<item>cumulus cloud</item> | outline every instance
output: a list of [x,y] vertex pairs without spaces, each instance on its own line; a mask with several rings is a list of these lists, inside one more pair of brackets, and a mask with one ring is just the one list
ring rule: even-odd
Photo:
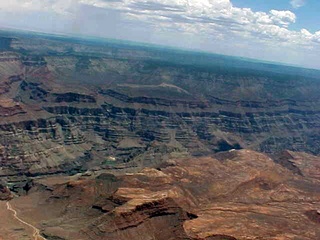
[[[96,10],[99,16],[103,16],[103,11],[108,12],[112,11],[121,16],[121,21],[126,24],[135,27],[146,28],[149,36],[153,31],[158,36],[167,34],[168,37],[171,33],[186,34],[194,38],[197,36],[201,36],[214,42],[223,40],[235,44],[250,42],[258,45],[261,44],[272,46],[281,46],[292,47],[292,49],[301,48],[309,49],[316,48],[320,51],[320,31],[312,33],[305,29],[301,29],[300,31],[290,30],[290,26],[298,20],[295,14],[288,10],[272,10],[268,12],[254,11],[249,8],[239,8],[234,6],[230,0],[11,0],[9,1],[0,1],[0,5],[1,11],[14,12],[18,11],[23,12],[29,11],[34,12],[47,12],[65,16],[74,17],[74,25],[80,25],[76,22],[86,23],[84,22],[93,20],[86,18],[85,11],[82,15],[77,17],[79,9],[89,9],[92,11]],[[300,7],[306,2],[302,0],[291,0],[292,7]],[[96,24],[103,26],[103,17],[95,17]],[[101,28],[94,27],[102,32]]]
[[270,13],[271,14],[270,18],[272,19],[273,23],[282,25],[287,26],[291,23],[294,23],[296,20],[296,15],[290,11],[283,11],[271,10]]
[[[235,34],[242,37],[255,38],[262,41],[277,42],[280,44],[295,44],[306,45],[315,43],[319,41],[318,33],[313,33],[306,34],[306,30],[297,31],[287,30],[291,23],[296,23],[296,16],[293,12],[286,10],[282,11],[276,10],[272,10],[269,12],[256,12],[248,8],[238,8],[233,5],[230,0],[152,0],[148,1],[142,0],[115,0],[111,1],[101,0],[80,0],[81,4],[89,5],[100,8],[115,9],[121,12],[126,19],[138,21],[154,26],[159,29],[176,29],[176,31],[187,32],[194,34],[201,33],[210,36],[219,35],[219,37],[229,37]],[[295,6],[301,5],[302,1],[295,0]]]
[[[233,5],[230,0],[125,0],[11,0],[9,1],[0,1],[0,8],[5,11],[10,11],[15,12],[20,11],[51,12],[57,14],[73,16],[80,6],[89,6],[94,8],[115,10],[121,13],[124,19],[131,21],[136,21],[144,24],[151,25],[158,29],[165,30],[170,30],[195,34],[200,33],[209,35],[207,36],[219,35],[219,37],[230,37],[233,33],[243,37],[248,37],[271,41],[290,42],[296,44],[308,42],[319,42],[319,33],[307,34],[307,30],[295,31],[287,30],[291,23],[296,23],[296,16],[293,12],[286,10],[282,11],[276,10],[272,10],[269,12],[256,12],[248,8],[238,8]],[[297,7],[302,5],[305,2],[301,0],[292,0],[292,4]]]
[[291,4],[293,8],[299,8],[305,5],[306,1],[304,0],[291,0],[290,4]]

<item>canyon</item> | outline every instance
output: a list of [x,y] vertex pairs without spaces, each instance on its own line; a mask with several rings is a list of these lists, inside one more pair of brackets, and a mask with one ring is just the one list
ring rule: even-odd
[[140,169],[145,166],[152,166],[175,155],[199,156],[232,149],[250,149],[270,154],[274,154],[285,149],[320,154],[320,107],[318,94],[320,89],[320,71],[248,62],[227,57],[128,45],[124,43],[94,42],[76,39],[21,34],[16,36],[3,37],[2,42],[6,43],[0,57],[1,81],[0,118],[0,176],[15,176],[21,174],[28,176],[84,171],[95,166],[110,168],[131,168]]
[[[232,239],[319,239],[319,206],[320,102],[320,71],[267,63],[246,59],[119,41],[32,33],[0,31],[0,200],[9,201],[11,212],[6,208],[5,202],[0,203],[0,214],[11,220],[1,223],[0,239],[31,239],[36,232],[37,237],[53,240],[70,239],[188,239],[195,240]],[[38,230],[34,233],[11,215],[15,210],[15,215]]]
[[284,151],[281,159],[289,161],[299,170],[299,174],[282,166],[264,154],[249,150],[233,150],[215,154],[209,157],[171,159],[157,168],[145,168],[140,172],[113,175],[107,172],[94,172],[67,177],[52,177],[36,180],[28,195],[13,199],[11,205],[25,221],[38,228],[45,239],[116,239],[121,240],[132,239],[136,240],[157,239],[209,240],[266,239],[280,240],[285,239],[295,239],[314,240],[320,238],[320,203],[319,180],[320,158],[309,154]]

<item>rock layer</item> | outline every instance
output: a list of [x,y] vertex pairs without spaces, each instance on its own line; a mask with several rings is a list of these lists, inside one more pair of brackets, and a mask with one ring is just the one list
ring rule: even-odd
[[0,136],[0,176],[14,176],[20,174],[31,176],[82,171],[96,167],[115,169],[139,169],[144,166],[153,166],[173,156],[199,156],[232,149],[246,148],[273,154],[286,149],[320,154],[320,101],[319,97],[320,83],[320,72],[313,70],[303,70],[296,68],[248,62],[212,55],[204,55],[175,51],[170,51],[111,43],[78,42],[73,39],[57,39],[52,37],[38,36],[30,37],[22,34],[5,38],[10,45],[0,53]]
[[191,158],[171,160],[158,169],[146,168],[138,173],[121,175],[117,176],[107,173],[89,176],[74,177],[72,181],[56,183],[51,178],[36,181],[35,186],[28,196],[17,198],[11,202],[24,218],[37,225],[48,239],[138,239],[155,239],[159,240],[172,239],[188,239],[192,240],[215,239],[253,239],[307,239],[312,240],[320,238],[319,223],[320,196],[319,192],[320,180],[309,172],[316,167],[319,161],[307,161],[317,157],[300,153],[290,153],[297,157],[303,156],[305,165],[300,170],[303,175],[294,172],[277,164],[267,156],[250,150],[241,150],[216,154],[212,157]]

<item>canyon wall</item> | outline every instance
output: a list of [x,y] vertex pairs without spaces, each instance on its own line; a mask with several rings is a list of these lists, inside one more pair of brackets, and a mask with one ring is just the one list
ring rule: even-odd
[[138,169],[145,166],[153,166],[173,156],[200,156],[228,150],[245,148],[274,154],[285,149],[320,154],[320,75],[318,71],[269,64],[230,60],[214,55],[210,56],[187,52],[174,51],[118,45],[78,42],[74,40],[19,36],[12,38],[6,50],[2,50],[0,57],[0,87],[1,91],[0,104],[0,176],[15,176],[21,174],[29,176],[59,173],[72,173],[96,167],[110,169]]

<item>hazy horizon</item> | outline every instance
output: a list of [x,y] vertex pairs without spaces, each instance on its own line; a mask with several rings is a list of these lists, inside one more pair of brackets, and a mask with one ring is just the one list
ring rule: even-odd
[[275,0],[271,0],[267,2],[251,2],[244,0],[173,0],[167,1],[153,0],[149,1],[139,0],[114,0],[110,1],[100,0],[30,0],[14,0],[9,2],[1,2],[0,27],[48,33],[125,40],[171,47],[182,49],[239,57],[293,66],[298,66],[307,68],[320,69],[319,57],[320,53],[320,30],[317,23],[320,19],[316,10],[320,8],[320,3],[314,0],[287,0],[280,3]]
[[153,48],[162,48],[174,51],[184,52],[191,53],[196,53],[210,55],[214,55],[218,56],[238,59],[242,61],[274,65],[304,69],[320,71],[320,68],[315,68],[311,67],[292,64],[283,62],[279,62],[270,60],[266,60],[257,58],[252,58],[244,56],[232,55],[197,49],[185,48],[177,46],[163,45],[155,43],[150,43],[125,39],[109,38],[105,37],[101,37],[86,35],[80,35],[64,33],[54,32],[50,33],[50,32],[39,31],[27,29],[11,28],[0,28],[0,31],[18,33],[29,34],[27,33],[34,34],[38,34],[39,36],[44,35],[48,35],[48,37],[71,38],[87,41],[98,40],[104,42],[113,42],[118,41],[122,44],[132,44],[138,46]]

